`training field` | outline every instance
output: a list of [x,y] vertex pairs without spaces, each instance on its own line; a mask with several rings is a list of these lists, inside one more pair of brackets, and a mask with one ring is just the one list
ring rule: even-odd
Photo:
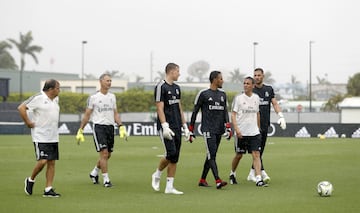
[[[98,155],[95,151],[91,136],[86,136],[86,141],[79,146],[74,142],[74,136],[60,136],[60,159],[57,163],[54,187],[62,196],[58,198],[42,198],[45,181],[45,170],[38,176],[32,196],[27,196],[23,191],[25,177],[29,176],[35,163],[34,153],[30,135],[0,135],[0,166],[1,170],[0,205],[0,212],[145,212],[164,212],[168,213],[185,212],[227,212],[307,212],[347,212],[360,212],[360,139],[329,139],[321,140],[317,138],[296,139],[292,138],[269,138],[264,157],[266,170],[272,179],[269,187],[259,188],[254,183],[245,181],[251,164],[250,155],[244,156],[237,170],[239,185],[229,185],[218,191],[215,186],[213,176],[209,173],[207,180],[213,187],[203,188],[197,186],[205,157],[202,137],[198,137],[194,143],[183,143],[181,155],[174,186],[179,190],[184,191],[185,195],[168,195],[164,194],[166,172],[162,175],[161,192],[154,192],[151,186],[151,176],[159,162],[159,157],[164,151],[158,137],[130,137],[127,142],[117,137],[115,146],[115,150],[109,163],[109,172],[113,187],[105,188],[101,185],[93,185],[88,176],[90,171],[94,166]],[[233,155],[233,143],[223,139],[217,158],[220,176],[227,182]],[[319,197],[316,192],[317,182],[328,179],[334,186],[335,190],[331,197]]]

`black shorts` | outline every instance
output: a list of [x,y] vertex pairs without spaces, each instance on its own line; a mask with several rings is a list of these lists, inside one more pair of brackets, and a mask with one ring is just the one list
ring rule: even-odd
[[[177,163],[179,159],[181,146],[181,137],[182,137],[181,133],[181,129],[173,129],[173,133],[174,131],[175,135],[172,140],[170,140],[163,138],[162,133],[163,132],[160,132],[160,137],[163,143],[164,143],[165,151],[165,158],[171,162],[173,163]],[[161,131],[163,130],[159,130]]]
[[235,141],[235,151],[236,153],[245,154],[246,152],[250,153],[253,151],[261,151],[261,135],[259,134],[255,136],[244,136],[241,138],[237,138]]
[[104,125],[96,124],[94,125],[93,134],[95,147],[97,152],[99,152],[104,149],[107,149],[109,153],[110,152],[113,152],[114,142],[114,126],[112,125]]
[[36,160],[44,159],[49,160],[57,160],[59,159],[58,142],[51,143],[47,143],[33,142],[35,151]]

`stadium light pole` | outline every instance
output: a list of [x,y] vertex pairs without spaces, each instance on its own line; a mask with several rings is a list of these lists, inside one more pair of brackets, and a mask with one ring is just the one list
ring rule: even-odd
[[309,41],[309,111],[312,112],[312,44],[315,42],[313,41]]
[[88,42],[86,41],[82,41],[82,68],[81,83],[81,94],[84,94],[84,50],[85,44]]
[[253,42],[253,70],[257,69],[256,68],[256,47],[258,44],[258,42]]

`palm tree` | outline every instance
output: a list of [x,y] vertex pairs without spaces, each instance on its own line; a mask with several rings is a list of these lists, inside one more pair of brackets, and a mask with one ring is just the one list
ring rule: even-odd
[[14,59],[8,51],[8,49],[11,49],[12,47],[10,44],[5,41],[1,41],[0,44],[0,68],[6,69],[10,69],[14,70],[18,69],[18,66],[16,64]]
[[164,79],[165,79],[165,72],[159,71],[157,71],[157,77],[155,77],[154,82],[158,82]]
[[229,81],[233,83],[241,83],[243,80],[245,75],[240,73],[240,70],[241,69],[237,68],[232,71],[234,72],[230,72],[230,76]]
[[113,70],[111,71],[105,71],[108,72],[112,77],[117,78],[121,78],[122,79],[126,78],[126,77],[125,73],[119,73],[121,72],[117,70]]
[[204,75],[208,72],[210,67],[209,63],[203,60],[202,60],[192,63],[188,68],[188,73],[191,77],[192,76],[199,78],[199,82],[200,82],[204,79]]
[[275,79],[272,78],[272,73],[270,71],[266,71],[264,74],[264,82],[266,82],[268,84],[274,84],[275,83]]
[[20,32],[19,42],[13,39],[7,39],[16,46],[20,54],[20,101],[22,101],[23,92],[22,89],[22,83],[23,73],[25,65],[25,57],[26,55],[30,55],[38,65],[38,60],[35,54],[35,53],[39,53],[42,51],[42,47],[37,45],[30,45],[33,40],[32,32],[30,31],[24,35]]
[[323,85],[327,85],[331,84],[327,79],[327,75],[326,73],[324,78],[322,78],[318,76],[316,76],[316,78],[318,82],[318,84]]
[[286,92],[289,90],[291,90],[292,95],[292,99],[295,99],[297,95],[297,93],[300,89],[301,91],[301,82],[296,79],[296,76],[292,75],[291,76],[291,82],[289,83],[287,83]]
[[139,75],[136,75],[136,77],[135,82],[138,83],[144,79],[144,77]]
[[193,78],[188,76],[187,78],[186,76],[186,82],[193,82]]

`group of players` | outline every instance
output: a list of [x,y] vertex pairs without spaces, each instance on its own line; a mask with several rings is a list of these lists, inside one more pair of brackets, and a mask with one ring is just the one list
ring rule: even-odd
[[[247,180],[256,182],[256,186],[268,186],[270,178],[265,171],[262,160],[262,155],[264,151],[270,119],[270,106],[273,105],[275,111],[280,117],[278,122],[282,129],[286,129],[286,122],[279,106],[275,98],[273,87],[263,84],[264,74],[262,68],[254,69],[254,76],[245,76],[244,81],[244,93],[240,94],[234,98],[231,109],[231,122],[229,118],[226,93],[221,89],[224,82],[220,71],[212,71],[209,76],[210,88],[202,90],[197,94],[194,103],[194,107],[189,125],[187,125],[181,104],[181,88],[175,83],[180,75],[179,65],[170,62],[165,69],[165,78],[156,85],[154,95],[157,112],[157,124],[161,141],[165,148],[165,155],[161,158],[156,170],[152,175],[152,188],[156,191],[160,191],[160,181],[163,170],[167,168],[167,174],[165,194],[184,194],[174,187],[174,179],[180,154],[182,132],[186,141],[193,142],[195,137],[194,130],[197,115],[201,108],[201,132],[204,139],[206,150],[206,156],[201,176],[198,185],[202,187],[209,187],[206,179],[208,172],[212,170],[217,190],[228,184],[219,177],[216,158],[221,139],[224,135],[229,141],[235,131],[235,155],[232,161],[232,168],[229,176],[230,184],[237,184],[236,175],[236,169],[243,154],[247,152],[252,154],[253,162]],[[59,136],[58,131],[59,114],[58,95],[60,91],[60,85],[58,81],[51,79],[46,81],[42,92],[35,95],[24,101],[18,108],[20,114],[26,125],[30,128],[37,161],[30,177],[25,178],[25,193],[31,196],[36,177],[46,165],[46,185],[43,197],[60,197],[59,193],[55,192],[52,186],[55,172],[55,162],[59,157],[58,148]],[[99,175],[101,171],[104,187],[112,187],[108,172],[108,161],[113,151],[114,141],[114,125],[123,126],[117,111],[115,95],[109,91],[111,87],[111,76],[106,73],[100,76],[100,90],[89,96],[85,112],[76,136],[76,140],[84,141],[83,129],[90,120],[93,126],[93,136],[96,150],[99,154],[99,158],[89,176],[93,184],[99,184]],[[27,111],[32,111],[31,117]]]

